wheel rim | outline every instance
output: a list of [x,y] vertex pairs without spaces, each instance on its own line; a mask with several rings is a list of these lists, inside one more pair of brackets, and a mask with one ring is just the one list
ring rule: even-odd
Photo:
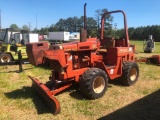
[[9,62],[10,60],[9,56],[5,56],[7,55],[4,56],[1,58],[1,62]]
[[103,77],[102,76],[98,76],[94,79],[93,84],[93,89],[95,93],[101,93],[104,89],[105,85],[105,81]]
[[137,72],[136,68],[134,68],[131,70],[130,79],[131,81],[135,81],[137,77]]

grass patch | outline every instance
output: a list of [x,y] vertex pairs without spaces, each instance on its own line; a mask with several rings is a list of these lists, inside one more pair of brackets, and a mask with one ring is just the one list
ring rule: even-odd
[[[27,120],[31,119],[38,120],[47,120],[51,119],[62,120],[62,119],[69,120],[73,120],[71,119],[77,120],[81,119],[86,120],[90,120],[101,118],[104,116],[106,118],[111,115],[112,118],[119,115],[119,111],[117,114],[117,110],[124,113],[120,115],[129,114],[125,111],[130,111],[132,118],[134,118],[133,114],[138,118],[136,111],[147,116],[149,113],[147,112],[153,113],[154,117],[157,118],[156,113],[160,109],[156,108],[156,106],[160,106],[160,103],[157,101],[153,101],[156,99],[160,101],[160,96],[157,96],[156,90],[160,94],[159,90],[160,86],[160,74],[159,76],[160,66],[152,65],[144,63],[138,63],[140,70],[140,74],[138,82],[134,85],[130,87],[125,87],[121,85],[116,83],[116,81],[111,82],[105,94],[102,98],[94,100],[86,100],[83,96],[79,91],[72,88],[60,94],[55,97],[60,101],[61,107],[61,113],[55,116],[52,115],[44,103],[37,94],[31,87],[32,82],[28,77],[28,75],[34,76],[44,82],[48,81],[48,78],[51,73],[50,69],[46,67],[35,67],[29,64],[23,65],[24,72],[20,73],[17,73],[19,67],[15,65],[11,66],[0,66],[0,108],[1,106],[0,113],[0,119],[14,120],[20,119],[21,120]],[[148,54],[143,53],[143,41],[130,41],[131,44],[135,44],[137,52],[136,57],[149,57],[154,54],[160,54],[160,43],[156,43],[156,52]],[[142,110],[140,109],[147,106],[141,106],[143,102],[153,106],[153,102],[155,105],[154,113],[150,110],[153,108],[148,106],[146,112],[146,109]],[[131,106],[136,106],[138,101],[139,110]],[[152,99],[151,95],[156,95]],[[120,116],[119,119],[122,117],[124,116]]]

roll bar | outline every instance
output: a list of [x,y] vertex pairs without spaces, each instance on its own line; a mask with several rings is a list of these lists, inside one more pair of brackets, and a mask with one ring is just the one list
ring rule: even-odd
[[101,21],[101,41],[103,39],[104,35],[104,19],[106,15],[114,13],[119,13],[119,12],[123,14],[124,18],[124,22],[125,36],[125,47],[129,47],[129,42],[128,29],[127,24],[126,15],[124,11],[120,10],[116,10],[116,11],[105,12],[102,16]]

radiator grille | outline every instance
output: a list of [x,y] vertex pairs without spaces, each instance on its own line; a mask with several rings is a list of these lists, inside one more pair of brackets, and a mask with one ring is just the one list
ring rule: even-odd
[[51,69],[52,69],[56,71],[61,71],[61,66],[59,62],[60,61],[55,60],[51,60],[50,63],[50,65]]

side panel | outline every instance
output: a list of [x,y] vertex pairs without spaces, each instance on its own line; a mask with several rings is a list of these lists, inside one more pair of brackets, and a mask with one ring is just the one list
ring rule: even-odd
[[31,64],[36,66],[43,63],[44,52],[47,50],[48,50],[48,43],[46,42],[43,42],[39,43],[30,43],[26,44],[26,52],[28,56],[28,59]]
[[97,49],[98,47],[97,43],[99,42],[96,41],[88,41],[86,42],[82,42],[78,43],[78,51],[91,50]]
[[45,52],[45,58],[52,60],[55,60],[59,62],[62,67],[67,67],[65,54],[63,49],[58,49],[60,50],[49,50]]

